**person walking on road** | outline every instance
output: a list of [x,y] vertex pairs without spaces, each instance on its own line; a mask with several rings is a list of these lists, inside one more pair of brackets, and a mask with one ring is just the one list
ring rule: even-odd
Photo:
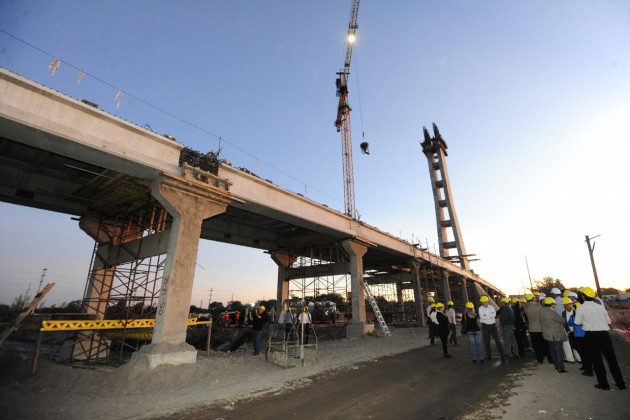
[[444,312],[444,304],[440,302],[436,304],[436,309],[437,329],[440,340],[442,344],[443,354],[444,358],[452,358],[453,356],[448,353],[448,338],[450,330],[448,317]]
[[481,341],[481,336],[480,327],[478,322],[479,318],[477,313],[475,311],[473,302],[467,302],[464,308],[466,308],[462,317],[462,324],[466,326],[466,334],[468,337],[473,364],[477,362],[478,358],[480,362],[484,362],[484,356]]
[[478,309],[478,311],[481,323],[481,327],[486,355],[489,361],[491,358],[491,337],[494,338],[495,343],[503,362],[507,358],[498,335],[498,332],[496,324],[496,311],[494,307],[489,305],[489,300],[488,296],[481,296],[480,301],[482,304]]
[[458,345],[457,340],[457,318],[455,309],[453,308],[454,304],[453,301],[448,301],[447,304],[448,310],[447,308],[446,313],[449,323],[450,334],[449,339],[449,344]]
[[618,388],[624,391],[627,387],[618,364],[615,352],[609,333],[611,321],[607,312],[603,305],[593,302],[597,296],[596,292],[590,287],[584,287],[581,291],[585,302],[577,308],[575,318],[575,324],[581,325],[585,333],[585,338],[586,346],[592,361],[598,382],[594,387],[604,390],[610,390],[603,358],[606,358],[610,372]]
[[549,350],[556,370],[560,373],[567,373],[564,366],[564,359],[563,342],[568,340],[568,336],[565,327],[566,321],[557,312],[555,308],[556,304],[555,299],[551,297],[548,297],[543,300],[544,307],[540,313],[540,320],[543,337],[549,344]]

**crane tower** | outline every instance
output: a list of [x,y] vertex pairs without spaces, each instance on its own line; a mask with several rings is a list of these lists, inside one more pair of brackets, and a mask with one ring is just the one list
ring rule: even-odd
[[342,70],[337,73],[336,85],[339,102],[337,117],[335,123],[337,132],[341,132],[342,142],[343,177],[344,181],[344,209],[346,214],[355,219],[357,218],[357,213],[355,207],[354,178],[353,170],[352,145],[350,115],[351,109],[348,103],[348,87],[347,83],[349,74],[352,51],[358,26],[357,19],[359,4],[359,0],[353,0],[350,19],[347,33],[344,66]]

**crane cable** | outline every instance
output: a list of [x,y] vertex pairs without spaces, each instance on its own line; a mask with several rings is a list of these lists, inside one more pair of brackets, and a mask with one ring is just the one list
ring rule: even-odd
[[362,104],[360,90],[360,83],[358,67],[358,61],[356,51],[354,54],[354,68],[356,75],[355,80],[356,78],[357,94],[357,98],[359,106],[359,112],[361,124],[362,134],[362,140],[365,141],[364,128],[364,124],[362,108]]

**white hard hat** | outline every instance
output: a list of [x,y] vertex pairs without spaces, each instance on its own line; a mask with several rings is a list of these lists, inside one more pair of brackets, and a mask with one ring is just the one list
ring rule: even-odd
[[546,294],[542,292],[539,295],[539,300],[541,300],[545,298],[546,296]]
[[551,289],[551,293],[554,294],[559,295],[561,294],[560,290],[556,287],[555,287]]
[[571,291],[567,296],[569,297],[573,297],[577,299],[578,296],[577,295],[575,292]]

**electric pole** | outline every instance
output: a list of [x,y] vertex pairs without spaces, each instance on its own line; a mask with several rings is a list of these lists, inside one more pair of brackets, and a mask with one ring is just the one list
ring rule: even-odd
[[43,283],[43,280],[45,276],[47,269],[48,268],[44,268],[41,276],[39,284],[36,295],[39,294],[40,291]]
[[593,272],[597,290],[598,295],[601,299],[602,295],[598,278],[593,254],[595,246],[595,241],[591,246],[591,239],[594,239],[602,235],[597,235],[597,236],[590,238],[587,234],[586,237],[586,241],[588,248]]
[[525,256],[526,265],[528,273],[529,280],[530,284],[530,290],[533,294],[533,285],[531,279],[531,277],[528,264],[527,257]]

